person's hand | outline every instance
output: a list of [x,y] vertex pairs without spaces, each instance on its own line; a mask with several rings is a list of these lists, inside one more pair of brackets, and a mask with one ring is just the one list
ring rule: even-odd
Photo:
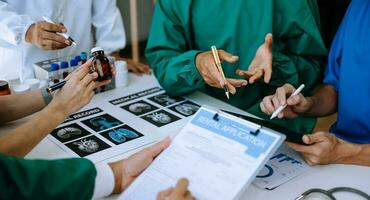
[[126,159],[109,164],[112,170],[115,177],[115,187],[113,191],[114,194],[120,193],[126,189],[152,162],[160,153],[170,145],[171,141],[168,137],[162,141],[154,145],[144,149],[134,154]]
[[188,190],[187,188],[188,188],[189,183],[187,179],[181,178],[177,183],[175,188],[168,188],[168,189],[161,192],[157,195],[157,200],[196,200]]
[[68,31],[67,30],[63,24],[54,24],[46,22],[39,22],[32,24],[27,31],[25,37],[26,42],[30,43],[34,45],[39,48],[46,50],[53,50],[62,49],[67,47],[71,45],[71,42],[63,37],[63,36],[58,35],[57,33],[65,33]]
[[273,59],[272,55],[273,37],[271,33],[270,33],[265,36],[265,41],[258,49],[253,60],[252,61],[248,69],[248,71],[242,70],[237,70],[236,73],[241,76],[245,77],[246,81],[247,79],[250,84],[256,83],[255,82],[263,77],[265,83],[269,83],[271,78],[272,72],[272,59]]
[[[293,86],[289,84],[285,84],[285,85],[277,89],[275,94],[274,95],[266,96],[260,104],[260,107],[262,111],[268,115],[270,115],[282,105],[288,104],[287,105],[287,106],[278,116],[278,118],[295,118],[301,114],[305,113],[311,106],[312,104],[311,99],[305,97],[301,94],[296,95],[289,97],[292,93],[296,90]],[[289,98],[287,99],[288,96]]]
[[77,70],[69,75],[66,79],[66,84],[60,89],[53,94],[53,99],[50,105],[54,107],[56,110],[60,110],[66,116],[67,116],[77,111],[90,102],[95,93],[94,90],[99,87],[106,84],[110,83],[110,80],[99,82],[95,82],[95,80],[99,75],[95,72],[90,74],[90,68],[92,64],[92,59],[90,59]]
[[[244,86],[248,84],[248,81],[244,80],[233,79],[227,78],[225,84],[220,72],[218,70],[213,57],[212,52],[213,51],[207,51],[209,52],[204,52],[197,55],[196,60],[196,66],[201,75],[206,83],[211,86],[214,87],[219,88],[223,88],[226,84],[231,94],[235,94],[236,92],[236,88]],[[239,57],[226,52],[226,51],[222,50],[218,50],[219,57],[221,61],[225,61],[230,63],[234,63],[238,61]]]
[[127,62],[127,67],[129,71],[134,73],[135,74],[141,76],[139,75],[145,74],[149,75],[151,74],[151,70],[149,66],[145,64],[138,62],[135,61],[131,59],[125,58],[124,58],[120,55],[119,51],[118,51],[111,53],[111,56],[115,57],[116,60],[123,60]]
[[339,163],[341,159],[345,152],[340,152],[340,146],[345,142],[337,137],[333,134],[325,132],[318,132],[311,135],[304,135],[302,139],[306,145],[301,145],[289,142],[286,142],[288,146],[299,152],[301,152],[307,164],[312,165],[324,164]]
[[127,63],[128,70],[132,72],[137,75],[140,75],[145,74],[149,75],[151,74],[151,70],[149,66],[145,64],[138,62],[136,62],[131,59],[124,59]]

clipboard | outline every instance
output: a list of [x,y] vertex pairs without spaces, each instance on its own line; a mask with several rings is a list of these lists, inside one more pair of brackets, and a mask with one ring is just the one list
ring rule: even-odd
[[236,113],[224,110],[221,110],[221,111],[237,117],[245,120],[263,126],[261,127],[265,127],[274,130],[283,134],[286,136],[286,141],[291,142],[302,145],[306,145],[302,140],[302,134],[295,131],[289,130],[289,129],[279,125],[273,123],[269,121],[252,117]]
[[280,146],[285,139],[285,135],[252,122],[247,121],[216,109],[203,105],[182,129],[173,140],[171,145],[160,154],[153,162],[125,191],[119,198],[119,200],[134,200],[138,199],[147,200],[154,199],[158,193],[176,184],[177,179],[184,177],[189,180],[189,189],[195,198],[202,199],[222,200],[227,199],[239,199],[272,155]]

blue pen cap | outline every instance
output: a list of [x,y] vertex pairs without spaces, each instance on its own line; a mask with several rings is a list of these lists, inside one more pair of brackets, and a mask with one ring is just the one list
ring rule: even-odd
[[81,61],[81,57],[80,56],[76,56],[75,59],[78,63],[79,62]]
[[82,60],[87,60],[87,53],[85,52],[81,52],[80,57]]
[[77,66],[78,64],[77,60],[73,59],[71,60],[70,61],[70,66],[73,67]]
[[51,63],[50,70],[53,71],[58,71],[59,69],[59,65],[57,63],[53,63],[52,65]]
[[68,62],[64,61],[62,61],[61,64],[61,69],[65,69],[69,67],[69,66]]

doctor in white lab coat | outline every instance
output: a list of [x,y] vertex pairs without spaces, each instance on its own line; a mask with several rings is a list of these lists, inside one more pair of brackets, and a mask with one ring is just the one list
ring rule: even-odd
[[[14,77],[19,76],[21,81],[34,77],[33,67],[33,63],[43,60],[63,56],[78,55],[83,51],[88,52],[94,46],[100,46],[109,54],[125,47],[126,43],[126,38],[122,18],[119,10],[116,4],[116,0],[0,0],[0,78]],[[54,32],[66,32],[79,44],[76,46],[72,45]],[[46,16],[55,22],[62,23],[57,25],[48,24],[42,20],[42,16]]]

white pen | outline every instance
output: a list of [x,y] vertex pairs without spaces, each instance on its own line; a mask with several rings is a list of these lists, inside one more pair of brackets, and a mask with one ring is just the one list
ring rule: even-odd
[[[66,39],[70,41],[73,45],[77,46],[77,44],[69,35],[65,33],[61,33],[57,32],[57,34],[62,36]],[[43,18],[42,16],[43,20],[47,22],[53,24],[57,24],[50,19],[50,18],[43,16]]]
[[[287,104],[283,104],[285,105],[282,105],[274,112],[270,118],[270,120],[273,119],[279,115],[279,113],[281,113],[287,106]],[[293,92],[288,99],[293,96],[297,95],[304,89],[305,85],[303,84],[301,84],[298,89]]]

